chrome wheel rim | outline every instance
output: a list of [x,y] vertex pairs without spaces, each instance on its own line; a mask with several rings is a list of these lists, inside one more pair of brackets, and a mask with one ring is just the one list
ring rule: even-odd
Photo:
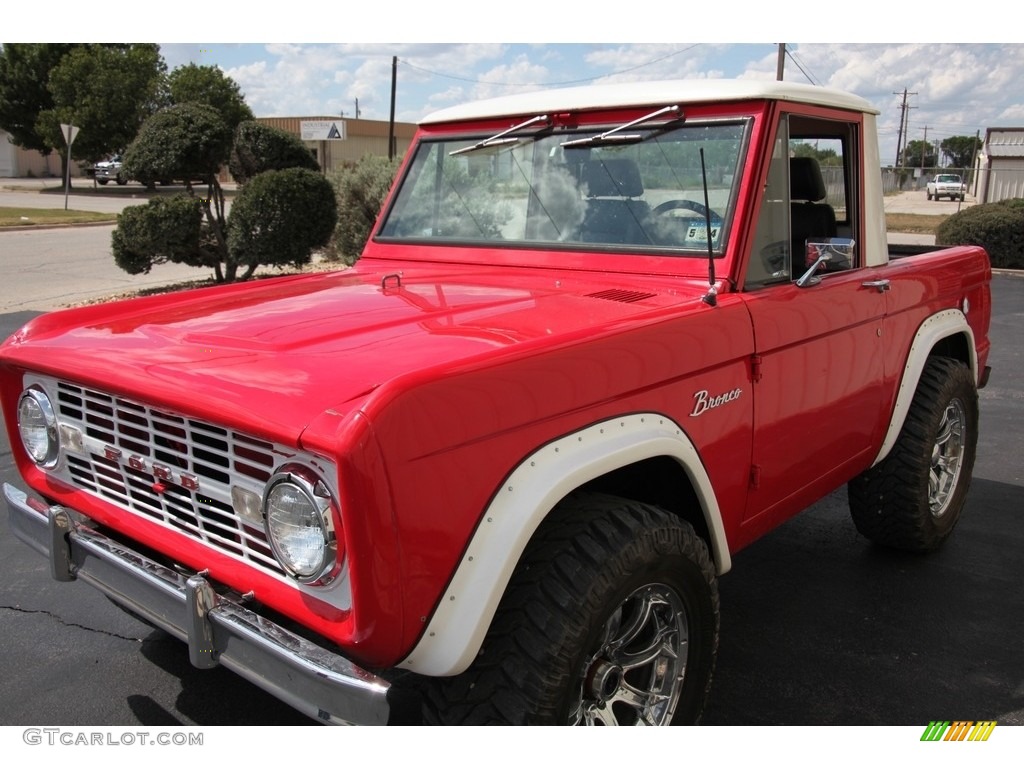
[[964,437],[967,419],[965,407],[959,399],[952,399],[943,414],[932,450],[928,482],[928,499],[932,517],[941,518],[948,509],[957,485],[965,451]]
[[688,624],[683,600],[675,590],[664,584],[648,584],[632,592],[612,613],[600,630],[598,648],[587,657],[582,666],[576,703],[568,718],[571,725],[668,725],[672,720],[683,684],[687,662]]

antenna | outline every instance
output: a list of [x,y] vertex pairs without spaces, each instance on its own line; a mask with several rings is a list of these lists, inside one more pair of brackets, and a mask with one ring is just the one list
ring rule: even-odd
[[717,306],[717,293],[715,269],[710,210],[704,151],[702,146],[699,151],[700,155],[702,180],[705,213],[706,235],[708,255],[709,282],[710,286],[709,292],[701,300],[712,307]]

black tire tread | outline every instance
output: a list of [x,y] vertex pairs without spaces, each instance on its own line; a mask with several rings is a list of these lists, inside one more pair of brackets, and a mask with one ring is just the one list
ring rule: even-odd
[[[476,661],[464,674],[449,679],[428,681],[424,688],[424,721],[435,724],[549,724],[557,722],[557,702],[551,692],[569,684],[570,651],[580,643],[587,626],[581,619],[580,604],[612,589],[630,574],[622,572],[620,564],[643,554],[637,548],[650,548],[659,555],[681,555],[697,566],[706,585],[715,626],[702,628],[711,647],[712,667],[718,639],[719,607],[716,571],[706,546],[690,525],[658,507],[608,496],[590,494],[568,498],[538,529],[513,576]],[[711,686],[710,673],[692,719],[698,719]],[[528,670],[550,670],[548,675],[531,675]]]
[[[858,532],[881,546],[916,552],[927,552],[936,550],[950,534],[960,515],[970,482],[976,449],[978,416],[977,393],[970,371],[962,362],[947,357],[930,357],[926,364],[900,435],[888,456],[876,466],[866,471],[849,483],[848,490],[851,514]],[[927,481],[937,421],[950,399],[956,395],[964,400],[968,423],[966,448],[957,489],[950,507],[939,521],[933,520],[928,504]]]

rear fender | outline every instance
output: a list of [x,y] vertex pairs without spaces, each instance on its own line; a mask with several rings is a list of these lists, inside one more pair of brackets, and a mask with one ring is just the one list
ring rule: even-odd
[[872,466],[876,465],[887,457],[900,434],[927,360],[936,346],[945,339],[962,334],[966,337],[970,360],[968,362],[974,381],[978,383],[978,359],[974,335],[965,315],[960,310],[949,309],[928,317],[918,329],[910,348],[889,426],[881,448]]

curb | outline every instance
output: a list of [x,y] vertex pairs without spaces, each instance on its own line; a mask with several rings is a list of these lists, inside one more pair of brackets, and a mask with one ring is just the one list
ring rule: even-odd
[[22,225],[0,226],[0,233],[14,231],[32,231],[81,227],[116,226],[116,219],[109,221],[87,222]]

